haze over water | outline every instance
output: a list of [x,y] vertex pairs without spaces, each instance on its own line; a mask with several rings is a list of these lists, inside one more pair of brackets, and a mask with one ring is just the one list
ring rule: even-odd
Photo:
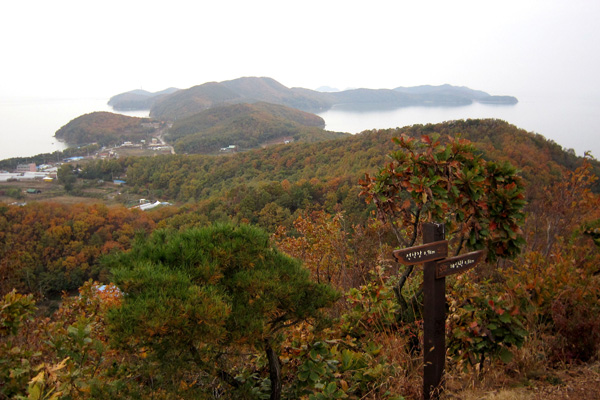
[[[111,107],[107,105],[107,99],[103,98],[38,98],[25,97],[21,98],[0,98],[0,160],[15,157],[28,157],[43,153],[51,153],[57,150],[64,150],[67,146],[53,137],[55,132],[70,121],[78,116],[95,111],[113,111]],[[134,111],[123,114],[134,116],[148,116],[148,111]]]
[[490,118],[502,119],[522,129],[540,134],[562,146],[565,150],[574,149],[577,155],[581,156],[589,150],[595,158],[600,157],[600,97],[580,96],[574,95],[570,97],[555,97],[541,96],[519,97],[519,103],[515,105],[494,105],[475,103],[467,106],[449,107],[406,107],[390,110],[378,110],[358,112],[354,110],[350,111],[335,107],[319,115],[325,119],[328,130],[356,133],[365,130],[375,128],[392,128],[418,124],[435,123],[459,119]]
[[[327,130],[357,133],[363,130],[393,128],[416,124],[434,123],[458,119],[477,118],[495,118],[504,120],[520,128],[540,134],[556,142],[565,149],[574,149],[579,156],[583,155],[585,151],[591,151],[593,156],[600,157],[600,111],[600,97],[569,97],[532,96],[519,98],[519,103],[515,105],[487,105],[475,103],[468,106],[452,107],[409,107],[387,110],[357,111],[336,107],[319,114],[325,121]],[[105,98],[72,98],[68,99],[36,98],[0,98],[0,159],[15,157],[27,157],[42,153],[46,153],[64,149],[65,145],[54,138],[54,133],[61,127],[78,116],[95,111],[113,111]],[[123,113],[127,115],[142,117],[148,116],[148,111],[135,111]]]

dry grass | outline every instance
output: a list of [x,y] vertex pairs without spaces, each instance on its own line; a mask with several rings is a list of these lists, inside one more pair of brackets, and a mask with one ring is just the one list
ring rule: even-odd
[[[600,363],[575,366],[565,366],[560,369],[547,369],[544,374],[537,379],[527,380],[526,386],[495,388],[489,388],[490,382],[482,382],[476,387],[472,387],[461,390],[447,390],[442,399],[480,400],[511,400],[515,399],[538,400],[553,400],[572,399],[591,400],[600,399]],[[493,383],[492,386],[498,386],[498,383]],[[519,383],[515,380],[513,386]]]
[[[17,199],[6,196],[0,196],[0,201],[6,204],[10,204],[14,202],[53,202],[67,205],[80,204],[82,203],[88,205],[100,203],[108,205],[113,205],[120,204],[114,198],[117,192],[122,189],[110,183],[106,183],[102,185],[80,189],[83,195],[79,196],[72,194],[67,194],[62,185],[56,182],[49,183],[38,180],[26,180],[28,181],[8,182],[0,182],[0,189],[16,188],[23,192],[23,198]],[[42,193],[34,194],[30,194],[24,193],[28,189],[38,189]]]
[[[547,340],[540,332],[531,332],[524,346],[516,352],[513,361],[507,365],[500,362],[489,365],[479,374],[471,369],[465,373],[461,367],[449,362],[447,366],[445,389],[439,400],[560,400],[565,399],[600,400],[600,362],[581,365],[560,365],[550,366],[545,355],[548,349]],[[381,333],[371,338],[382,346],[382,355],[388,363],[395,366],[394,375],[389,377],[385,383],[386,389],[393,393],[401,394],[407,400],[422,400],[422,360],[420,354],[410,355],[407,350],[407,339],[401,335],[390,333]]]

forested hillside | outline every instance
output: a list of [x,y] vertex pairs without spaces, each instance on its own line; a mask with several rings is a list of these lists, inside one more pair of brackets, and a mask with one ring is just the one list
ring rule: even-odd
[[[421,243],[423,222],[444,222],[450,250],[456,255],[482,248],[486,260],[470,271],[446,278],[446,395],[450,398],[485,398],[489,393],[521,386],[535,399],[547,392],[575,393],[562,387],[560,371],[570,364],[592,367],[600,358],[600,197],[594,190],[598,181],[598,161],[589,157],[578,157],[544,138],[499,120],[466,120],[366,132],[316,143],[296,142],[227,155],[173,155],[96,160],[71,170],[73,191],[92,186],[110,170],[126,174],[127,185],[119,188],[119,199],[168,200],[174,204],[146,211],[121,207],[70,205],[34,202],[21,206],[0,204],[0,398],[130,398],[323,399],[334,398],[403,400],[423,398],[422,376],[423,268],[399,266],[392,258],[392,250]],[[590,399],[600,393],[593,385],[577,392]],[[60,304],[47,302],[65,290]],[[109,286],[84,281],[91,278]]]
[[79,116],[62,127],[55,133],[55,137],[60,140],[73,145],[96,143],[103,145],[116,144],[120,144],[124,141],[138,141],[142,139],[148,139],[151,134],[157,129],[149,124],[154,121],[148,118],[133,117],[107,112],[94,112]]
[[404,134],[414,137],[435,132],[445,135],[459,135],[474,142],[486,158],[493,160],[509,160],[520,169],[526,180],[545,183],[557,178],[565,168],[576,168],[582,159],[563,151],[560,146],[538,135],[529,133],[500,120],[467,120],[394,129],[366,131],[359,134],[334,140],[311,144],[305,143],[296,143],[290,146],[279,146],[238,154],[233,157],[175,156],[164,158],[136,158],[123,161],[128,165],[128,176],[135,188],[157,190],[166,198],[183,200],[204,198],[202,193],[213,194],[239,184],[252,185],[256,183],[287,180],[291,182],[316,180],[323,181],[348,178],[356,182],[367,172],[372,171],[384,162],[388,153],[393,149],[392,138]]
[[237,150],[246,150],[269,144],[296,141],[312,142],[339,137],[348,136],[344,134],[323,131],[324,120],[316,115],[279,105],[259,102],[261,103],[229,105],[215,107],[176,121],[170,130],[167,138],[175,147],[177,153],[201,153],[208,154],[217,152],[222,148],[232,145],[236,146]]

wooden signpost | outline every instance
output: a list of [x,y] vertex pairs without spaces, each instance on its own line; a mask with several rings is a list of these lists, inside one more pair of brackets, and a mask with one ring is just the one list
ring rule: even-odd
[[446,348],[445,341],[445,325],[446,321],[445,308],[445,277],[454,274],[460,273],[475,267],[483,257],[484,251],[477,251],[450,258],[446,258],[448,254],[448,243],[445,239],[445,228],[444,224],[426,223],[423,226],[423,245],[400,250],[395,250],[393,254],[397,261],[406,265],[424,264],[424,377],[423,396],[425,400],[438,399],[443,387],[443,378]]
[[476,266],[481,260],[484,254],[483,250],[473,252],[464,254],[459,256],[446,259],[437,262],[436,273],[436,278],[440,278],[451,275],[464,272]]

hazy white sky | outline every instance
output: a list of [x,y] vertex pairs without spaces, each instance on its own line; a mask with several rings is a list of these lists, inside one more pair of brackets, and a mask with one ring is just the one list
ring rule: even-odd
[[154,91],[170,87],[184,88],[210,81],[220,81],[246,76],[269,76],[289,87],[299,86],[314,89],[320,86],[375,88],[449,83],[486,91],[492,94],[535,94],[582,93],[588,95],[600,94],[600,2],[596,0],[543,0],[464,1],[458,0],[363,1],[311,0],[298,1],[234,0],[205,1],[155,0],[11,0],[0,3],[0,96],[77,96],[106,97],[136,88]]

